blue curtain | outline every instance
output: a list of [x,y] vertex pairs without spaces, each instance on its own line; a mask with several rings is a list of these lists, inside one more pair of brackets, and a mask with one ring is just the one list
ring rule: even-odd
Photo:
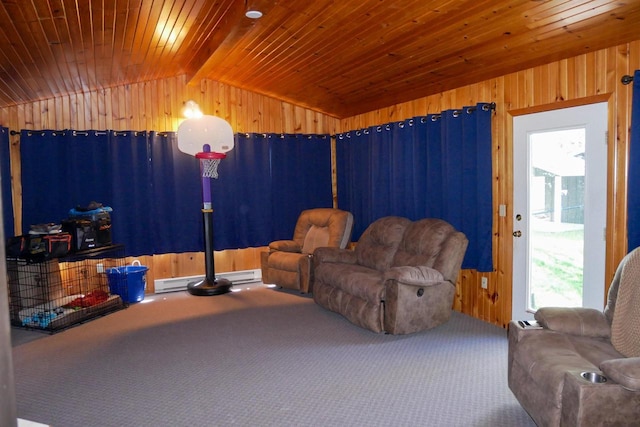
[[275,134],[263,134],[250,133],[236,135],[235,147],[219,165],[219,179],[212,181],[212,193],[214,209],[215,249],[228,249],[236,247],[253,247],[266,245],[271,241],[291,238],[299,215],[302,210],[319,207],[332,207],[331,174],[331,141],[329,135]]
[[[111,156],[107,162],[110,166],[110,185],[113,189],[111,199],[101,201],[113,208],[112,217],[112,238],[113,242],[125,244],[126,253],[134,256],[154,253],[158,243],[155,239],[157,231],[155,221],[157,209],[154,205],[154,190],[156,186],[151,180],[152,176],[152,167],[156,166],[156,162],[151,162],[151,138],[155,136],[147,132],[122,131],[111,133],[110,145],[111,149]],[[181,222],[175,221],[170,229],[166,229],[165,233],[172,233],[174,229],[181,227]],[[165,192],[171,192],[168,187]],[[93,181],[94,177],[87,180]],[[167,209],[173,207],[169,205]]]
[[633,77],[632,115],[631,120],[631,128],[627,183],[627,219],[628,241],[628,251],[632,250],[640,245],[640,70],[636,70]]
[[27,233],[31,224],[57,222],[68,217],[69,210],[77,206],[87,205],[90,201],[106,202],[112,197],[110,162],[110,148],[108,144],[108,131],[60,131],[44,130],[42,131],[21,131],[21,161],[23,196],[23,233]]
[[[21,148],[23,196],[23,232],[27,232],[30,224],[57,222],[67,218],[70,209],[94,201],[112,207],[112,240],[124,244],[127,256],[200,251],[204,248],[202,216],[202,192],[199,160],[178,150],[175,133],[90,131],[46,131],[21,131]],[[214,216],[214,249],[219,250],[268,245],[270,241],[291,237],[301,209],[332,206],[330,155],[330,138],[326,135],[305,135],[243,134],[235,136],[235,147],[219,165],[219,179],[211,181]]]
[[[270,155],[273,194],[271,200],[271,216],[275,221],[274,238],[279,239],[291,239],[299,214],[302,210],[314,207],[333,207],[331,164],[331,140],[329,135],[280,134],[271,136],[270,141],[271,148]],[[287,183],[289,188],[282,187],[277,183]]]
[[194,157],[181,152],[177,147],[176,133],[163,133],[149,132],[147,140],[147,154],[149,158],[150,169],[148,177],[144,178],[149,187],[150,203],[149,215],[150,237],[154,247],[145,253],[165,253],[197,252],[204,249],[203,227],[201,210],[202,206],[201,180],[198,160]]
[[491,127],[492,105],[483,103],[477,106],[445,111],[440,114],[419,117],[337,135],[336,149],[338,192],[338,206],[355,214],[354,240],[358,239],[367,226],[380,217],[391,215],[403,216],[413,220],[428,217],[445,219],[469,238],[469,246],[462,267],[484,271],[492,271],[492,182]]
[[[212,192],[214,239],[214,245],[217,250],[230,249],[237,247],[254,247],[266,245],[271,241],[274,234],[272,226],[278,219],[272,217],[271,203],[273,192],[270,164],[270,152],[271,148],[269,135],[257,134],[235,134],[235,147],[219,165],[219,178],[211,182]],[[200,180],[196,182],[200,187]]]
[[2,209],[3,227],[5,239],[14,235],[14,228],[13,207],[11,185],[10,154],[10,150],[9,129],[0,126],[0,194],[2,198]]

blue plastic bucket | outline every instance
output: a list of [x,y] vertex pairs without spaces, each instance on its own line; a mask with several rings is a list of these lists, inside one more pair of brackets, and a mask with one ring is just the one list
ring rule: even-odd
[[139,302],[144,299],[146,286],[146,274],[148,267],[140,265],[139,261],[134,261],[133,265],[129,265],[122,267],[117,267],[106,269],[110,293],[119,295],[124,302],[133,303]]

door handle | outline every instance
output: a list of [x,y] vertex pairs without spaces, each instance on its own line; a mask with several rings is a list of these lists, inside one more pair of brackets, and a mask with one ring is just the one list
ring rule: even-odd
[[517,230],[512,233],[514,237],[520,237],[522,236],[522,232],[519,230]]

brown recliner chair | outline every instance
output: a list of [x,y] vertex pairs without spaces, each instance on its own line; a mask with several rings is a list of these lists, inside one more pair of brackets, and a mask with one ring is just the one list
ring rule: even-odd
[[261,253],[261,261],[262,281],[266,284],[274,284],[287,289],[299,290],[303,293],[312,292],[312,256],[317,247],[331,247],[344,248],[349,244],[353,228],[353,215],[349,212],[337,209],[327,208],[317,208],[303,211],[300,215],[296,224],[292,240],[281,240],[270,243],[268,252]]
[[444,220],[429,218],[413,222],[406,218],[393,216],[378,219],[364,231],[354,250],[342,250],[334,248],[318,248],[314,254],[314,301],[322,307],[340,314],[356,325],[378,332],[393,334],[407,334],[435,327],[450,319],[455,291],[455,285],[468,244],[466,236]]
[[603,312],[594,309],[547,307],[539,309],[534,316],[539,325],[534,328],[513,320],[509,324],[508,381],[510,388],[522,406],[539,426],[640,426],[640,247],[625,256],[619,265],[609,290],[607,304]]

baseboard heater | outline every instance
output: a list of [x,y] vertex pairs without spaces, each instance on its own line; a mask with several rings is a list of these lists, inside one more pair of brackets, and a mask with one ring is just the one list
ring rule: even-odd
[[[189,283],[202,280],[205,276],[203,274],[198,276],[188,276],[172,278],[158,279],[154,280],[155,293],[162,293],[186,290]],[[220,273],[216,273],[216,278],[224,278],[230,281],[235,285],[248,284],[246,283],[260,282],[262,278],[260,269],[255,269],[253,270],[246,270]]]

